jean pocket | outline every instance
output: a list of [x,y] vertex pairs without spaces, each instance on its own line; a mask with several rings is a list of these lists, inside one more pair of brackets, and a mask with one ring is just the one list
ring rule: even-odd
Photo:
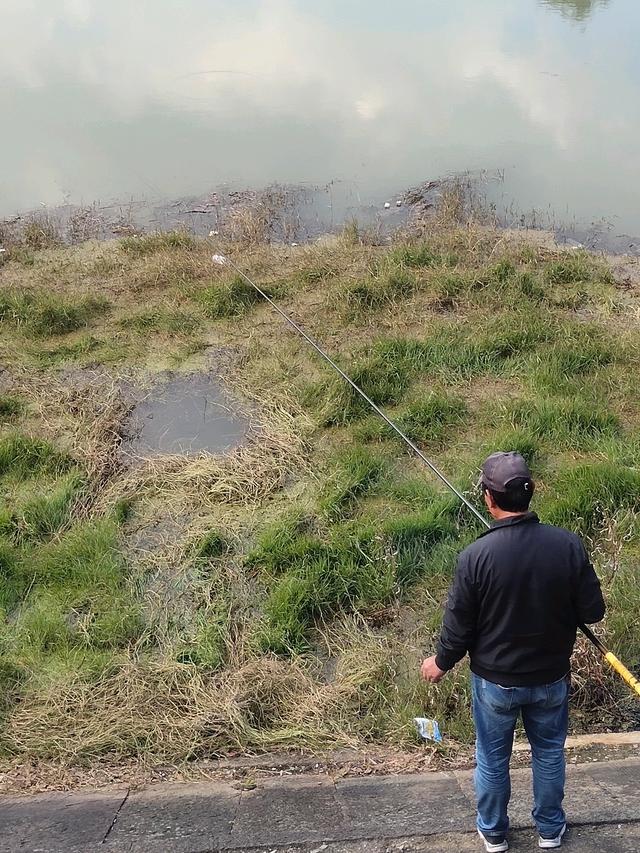
[[570,676],[566,676],[558,681],[547,685],[547,703],[552,706],[562,705],[566,700],[569,694],[571,686],[571,681]]
[[482,693],[484,701],[495,711],[501,712],[506,712],[511,710],[513,703],[513,699],[516,688],[505,687],[483,680],[482,685]]

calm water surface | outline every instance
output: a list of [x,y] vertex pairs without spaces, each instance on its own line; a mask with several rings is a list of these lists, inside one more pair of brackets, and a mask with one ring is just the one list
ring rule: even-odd
[[560,219],[585,221],[606,217],[618,231],[640,235],[638,140],[640,136],[640,2],[631,0],[291,0],[0,0],[0,117],[0,216],[37,206],[144,197],[157,200],[203,193],[225,182],[248,188],[275,182],[317,184],[342,180],[364,201],[382,202],[396,191],[436,176],[466,170],[504,170],[503,201],[514,200],[518,210],[552,210]]

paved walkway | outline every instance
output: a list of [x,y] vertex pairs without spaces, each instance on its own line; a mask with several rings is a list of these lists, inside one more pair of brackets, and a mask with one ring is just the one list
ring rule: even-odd
[[[0,852],[5,853],[76,853],[99,850],[108,853],[203,853],[207,851],[300,851],[306,853],[423,853],[480,850],[478,837],[473,834],[474,814],[471,776],[470,772],[332,779],[325,776],[293,776],[264,780],[253,790],[242,791],[227,782],[160,785],[135,793],[122,790],[0,798]],[[628,853],[640,850],[640,757],[568,767],[567,809],[573,827],[566,849]],[[535,849],[530,817],[530,770],[513,770],[512,850]]]

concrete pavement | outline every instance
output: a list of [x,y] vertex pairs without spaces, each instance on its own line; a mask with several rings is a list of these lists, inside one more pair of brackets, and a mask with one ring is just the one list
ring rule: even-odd
[[[202,853],[206,851],[290,851],[294,853],[429,853],[450,850],[460,853],[482,849],[473,828],[475,819],[470,771],[441,773],[332,779],[323,774],[268,778],[250,791],[230,782],[159,785],[131,794],[125,789],[88,793],[57,794],[0,798],[0,852],[5,853],[76,853],[99,850],[107,853]],[[623,853],[640,850],[640,757],[568,767],[567,809],[573,829],[565,847],[578,851],[619,851]],[[534,849],[535,838],[531,830],[530,770],[526,768],[513,770],[512,850]]]

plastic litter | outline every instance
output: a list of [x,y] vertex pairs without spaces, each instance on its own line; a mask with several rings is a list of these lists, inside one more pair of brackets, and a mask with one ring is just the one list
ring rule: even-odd
[[214,264],[222,266],[226,265],[227,261],[226,256],[219,254],[214,254],[211,259]]
[[217,230],[211,230],[209,233],[209,237],[217,236],[219,235],[219,231]]
[[387,209],[389,209],[391,206],[390,202],[385,202],[384,204],[384,208]]
[[396,204],[397,207],[401,207],[403,203],[402,200],[398,200],[397,199]]
[[414,718],[417,730],[421,737],[425,740],[431,740],[437,743],[442,743],[443,738],[440,731],[438,722],[436,720],[425,718]]

